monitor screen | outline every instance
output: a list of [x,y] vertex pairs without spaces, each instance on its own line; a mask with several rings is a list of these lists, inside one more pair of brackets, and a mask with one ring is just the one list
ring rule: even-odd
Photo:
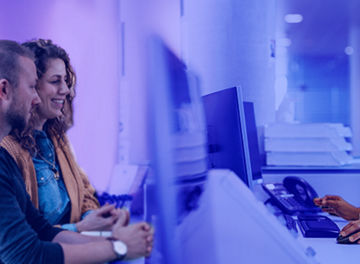
[[250,102],[244,101],[244,110],[246,126],[247,137],[250,157],[251,165],[252,176],[252,180],[255,181],[261,179],[262,179],[261,168],[261,159],[259,149],[259,147],[257,129],[253,102]]
[[146,184],[147,191],[145,204],[146,210],[146,219],[156,226],[155,244],[157,248],[152,256],[153,260],[151,263],[163,264],[170,263],[174,264],[181,263],[180,246],[174,238],[177,226],[182,222],[189,213],[197,208],[197,204],[207,177],[207,144],[205,120],[198,79],[195,74],[191,73],[183,62],[159,37],[152,37],[149,41],[149,50],[147,91],[149,92],[148,104],[149,108],[148,114],[149,126],[150,160],[151,172]]
[[233,171],[251,188],[253,180],[261,179],[261,169],[258,142],[253,103],[243,101],[240,87],[234,87],[209,94],[203,97],[207,124],[209,149],[208,147],[209,157],[209,166],[212,168],[227,168]]

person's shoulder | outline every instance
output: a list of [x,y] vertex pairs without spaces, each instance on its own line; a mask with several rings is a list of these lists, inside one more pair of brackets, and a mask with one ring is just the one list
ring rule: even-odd
[[0,146],[0,159],[7,159],[11,158],[11,156],[8,152],[4,147]]
[[63,137],[64,144],[70,146],[71,144],[71,143],[66,133],[65,134],[64,132]]
[[1,146],[7,145],[9,144],[20,145],[20,144],[17,140],[13,135],[8,135],[4,137],[1,142]]
[[18,142],[16,138],[10,135],[7,136],[2,139],[0,146],[3,147],[14,160],[17,164],[23,164],[27,162],[27,161],[32,159],[31,158],[30,152],[21,146],[20,142]]
[[55,148],[60,148],[65,149],[63,148],[68,148],[71,144],[68,137],[66,133],[62,134],[61,136],[57,134],[51,133],[50,136],[50,138],[52,142],[53,143]]
[[22,178],[20,169],[19,168],[17,164],[13,158],[5,148],[1,147],[0,148],[0,176],[3,180],[6,178],[11,181],[15,178],[17,178],[13,176],[16,176]]
[[21,154],[24,150],[22,148],[21,144],[16,139],[16,138],[10,135],[9,135],[5,137],[4,137],[0,144],[0,146],[6,149],[10,154],[10,155],[14,154],[14,155],[20,152]]
[[12,167],[16,166],[15,162],[11,156],[5,148],[1,147],[0,148],[0,172],[9,171],[11,168]]
[[14,158],[10,152],[9,151],[9,150],[1,146],[0,147],[0,165],[3,164],[9,165],[17,167],[17,164]]

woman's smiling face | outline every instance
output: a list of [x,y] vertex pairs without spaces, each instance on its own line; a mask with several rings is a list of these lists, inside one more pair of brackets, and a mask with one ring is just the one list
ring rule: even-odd
[[46,121],[46,120],[55,118],[61,116],[64,103],[66,97],[69,93],[69,89],[66,83],[66,79],[67,77],[65,65],[63,60],[57,58],[55,59],[50,59],[47,63],[47,70],[38,81],[38,94],[41,100],[41,102],[38,107],[39,118]]

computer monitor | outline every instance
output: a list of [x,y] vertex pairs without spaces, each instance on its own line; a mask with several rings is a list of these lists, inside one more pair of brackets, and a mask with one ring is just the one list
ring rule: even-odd
[[[242,181],[229,170],[218,170],[207,171],[205,122],[202,112],[202,100],[196,85],[192,85],[191,78],[181,60],[157,37],[150,40],[149,81],[148,80],[150,136],[149,140],[152,144],[150,155],[152,172],[146,186],[153,190],[148,193],[145,205],[148,212],[148,218],[155,226],[155,241],[151,258],[146,260],[146,264],[190,264],[205,263],[209,264],[230,263],[310,263],[316,263],[308,257],[302,247],[265,207],[253,194]],[[188,216],[184,217],[183,211],[188,211]]]
[[253,102],[243,102],[241,87],[232,87],[203,96],[208,133],[209,153],[209,162],[211,168],[227,168],[235,172],[243,181],[248,187],[252,188],[253,181],[262,178],[257,133]]
[[208,171],[206,129],[198,78],[188,70],[186,66],[172,50],[158,37],[152,37],[149,41],[148,79],[147,84],[149,112],[148,118],[149,122],[149,131],[151,175],[147,181],[146,186],[147,192],[145,204],[146,210],[146,219],[156,225],[155,249],[150,263],[163,264],[171,263],[173,264],[182,263],[179,253],[180,246],[174,238],[176,228],[191,211],[196,209],[198,200],[203,190]]
[[244,112],[246,127],[247,138],[251,164],[252,179],[253,181],[262,180],[262,173],[261,168],[262,164],[261,163],[261,159],[259,149],[257,129],[256,122],[254,107],[254,103],[252,102],[244,101],[243,106],[244,104]]

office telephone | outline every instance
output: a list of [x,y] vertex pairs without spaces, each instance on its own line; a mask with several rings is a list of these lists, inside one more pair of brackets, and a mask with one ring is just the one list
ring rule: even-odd
[[313,212],[311,213],[322,211],[318,207],[314,205],[313,200],[314,198],[318,197],[316,192],[310,185],[310,184],[303,179],[299,177],[289,176],[283,179],[283,183],[273,183],[263,184],[263,189],[270,195],[271,201],[274,204],[285,213],[288,214],[302,213]]

